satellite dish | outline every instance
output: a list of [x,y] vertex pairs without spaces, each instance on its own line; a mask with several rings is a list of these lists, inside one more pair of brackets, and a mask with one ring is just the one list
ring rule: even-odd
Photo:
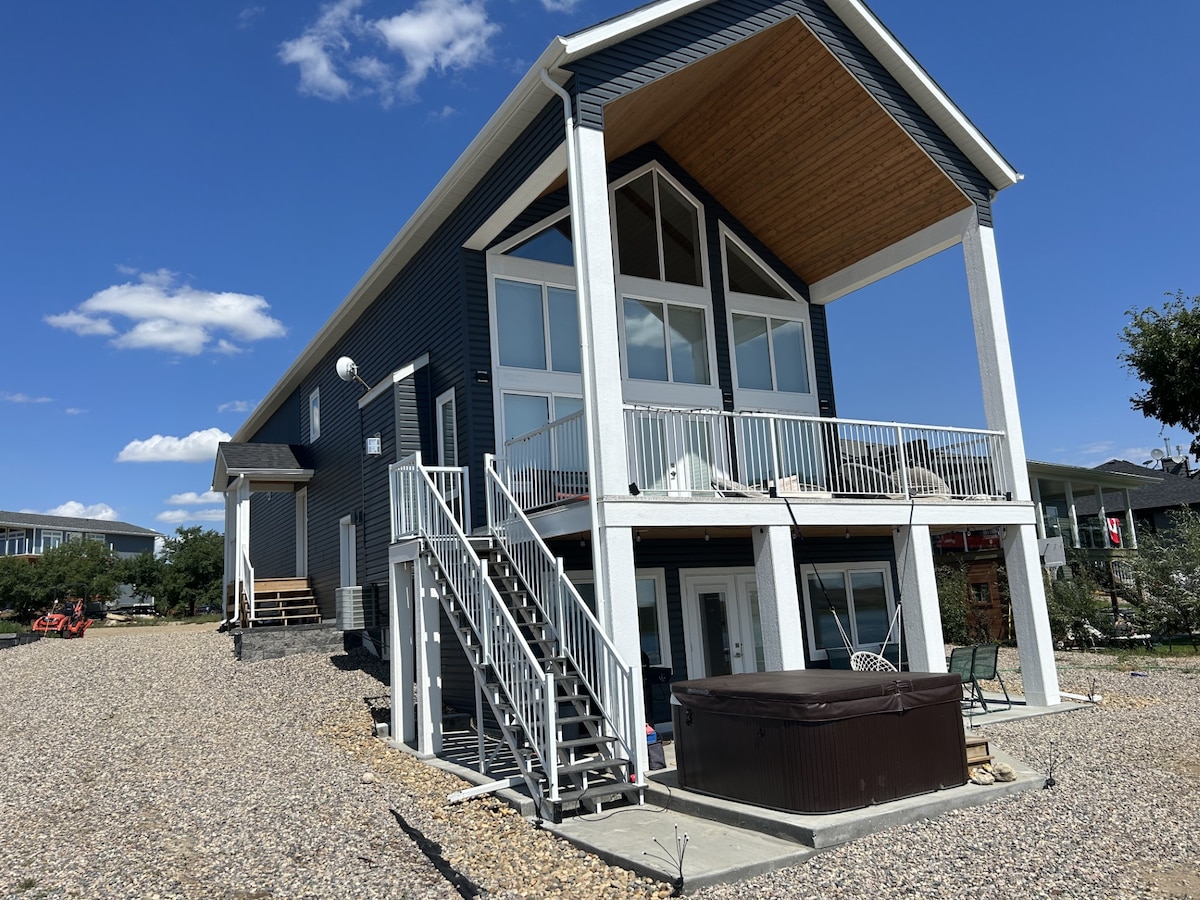
[[369,389],[369,385],[358,375],[358,366],[349,356],[343,356],[338,359],[336,365],[336,371],[340,379],[347,382],[356,381],[364,387]]
[[[1151,451],[1151,457],[1155,460],[1162,460],[1166,454],[1162,449],[1156,448]],[[339,373],[341,363],[339,361]]]

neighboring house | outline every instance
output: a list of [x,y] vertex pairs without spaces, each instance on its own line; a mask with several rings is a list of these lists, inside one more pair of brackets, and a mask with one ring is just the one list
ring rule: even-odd
[[[1091,563],[1102,586],[1115,587],[1131,581],[1129,559],[1137,553],[1137,524],[1128,513],[1128,503],[1117,503],[1117,498],[1135,497],[1143,491],[1155,491],[1161,481],[1160,474],[1128,463],[1128,468],[1088,468],[1028,460],[1027,466],[1031,496],[1035,502],[1036,528],[1044,566],[1052,577],[1057,577],[1070,552]],[[934,539],[935,552],[940,556],[939,563],[954,561],[964,566],[969,594],[968,625],[995,640],[1011,639],[1011,614],[1000,569],[1005,565],[1001,529],[987,529],[940,532]],[[1200,489],[1195,495],[1200,503]]]
[[[827,665],[842,626],[854,648],[879,648],[902,601],[906,655],[913,670],[946,670],[934,575],[934,535],[1001,528],[1026,700],[1037,707],[1059,699],[992,224],[992,198],[1020,177],[859,0],[663,0],[554,41],[218,457],[213,488],[226,493],[227,586],[247,624],[257,619],[256,578],[308,578],[325,619],[357,593],[389,597],[394,736],[432,754],[441,749],[443,704],[492,712],[545,806],[577,800],[605,767],[612,785],[641,779],[646,757],[644,671],[669,669],[673,678]],[[837,407],[824,306],[954,245],[964,256],[988,428],[864,422]],[[879,391],[912,391],[901,370],[879,370]],[[585,737],[565,740],[564,718]],[[584,764],[572,755],[590,738]]]
[[1118,516],[1127,521],[1136,521],[1141,529],[1156,532],[1171,527],[1166,514],[1184,505],[1200,512],[1200,480],[1190,476],[1186,465],[1160,469],[1151,469],[1123,460],[1114,459],[1095,468],[1106,473],[1136,475],[1150,482],[1124,492],[1093,495],[1077,499],[1076,504],[1080,516],[1102,519],[1108,517]]
[[121,557],[135,557],[143,553],[154,553],[156,540],[164,536],[152,530],[121,522],[93,519],[43,515],[19,512],[0,511],[0,555],[36,558],[51,549],[73,541],[97,541]]

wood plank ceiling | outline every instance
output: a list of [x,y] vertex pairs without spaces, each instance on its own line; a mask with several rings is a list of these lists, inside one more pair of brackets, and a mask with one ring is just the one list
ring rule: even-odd
[[615,101],[605,108],[606,155],[611,160],[654,140],[809,284],[816,282],[970,205],[970,201],[799,19],[791,19]]

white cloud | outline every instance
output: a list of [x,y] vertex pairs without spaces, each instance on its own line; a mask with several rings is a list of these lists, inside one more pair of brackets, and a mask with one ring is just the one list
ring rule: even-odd
[[[284,336],[286,329],[282,323],[268,315],[269,305],[263,297],[231,292],[212,292],[175,284],[175,273],[163,269],[150,273],[141,273],[138,281],[111,286],[93,295],[70,312],[44,317],[49,324],[84,336],[95,335],[112,336],[111,344],[122,349],[154,349],[194,356],[211,347],[218,352],[237,352],[241,347],[217,333],[223,332],[236,341],[247,342]],[[113,321],[119,318],[131,322],[125,331],[119,332]]]
[[119,462],[213,462],[218,443],[231,440],[231,435],[215,427],[201,431],[196,431],[182,438],[156,434],[146,440],[133,440],[123,448],[115,459]]
[[[420,0],[410,9],[398,15],[374,20],[366,19],[357,14],[363,0],[338,0],[322,7],[320,17],[299,36],[280,45],[279,58],[286,64],[296,64],[300,70],[300,92],[328,100],[340,100],[359,94],[374,94],[385,107],[398,99],[416,100],[416,89],[430,74],[468,68],[490,58],[489,41],[501,28],[489,19],[482,0]],[[403,57],[404,71],[397,76],[389,63],[375,55],[372,42],[381,43],[388,50]],[[577,0],[550,0],[564,5]]]
[[572,12],[579,4],[580,0],[541,0],[541,4],[546,11],[555,12]]
[[220,509],[190,510],[178,509],[160,512],[156,517],[157,521],[168,524],[181,524],[188,521],[209,522],[224,522],[224,510]]
[[218,412],[221,413],[227,412],[244,413],[250,412],[255,406],[255,402],[239,400],[222,403],[218,407]]
[[265,7],[261,6],[248,6],[239,13],[239,19],[238,28],[243,29],[247,28],[252,24],[254,20],[265,12]]
[[447,119],[457,115],[457,110],[453,107],[449,105],[445,105],[439,110],[433,110],[428,114],[428,118],[433,119]]
[[204,505],[223,503],[224,495],[215,491],[209,490],[202,493],[190,491],[172,495],[163,501],[169,505],[181,506]]
[[118,517],[117,511],[105,503],[98,503],[87,505],[75,500],[71,500],[51,509],[42,511],[41,514],[45,515],[115,521]]
[[17,393],[0,392],[0,400],[16,403],[44,403],[53,402],[52,398],[43,396],[34,396],[19,392]]
[[65,413],[69,415],[80,415],[84,414],[88,411],[86,409],[70,407],[65,409]]

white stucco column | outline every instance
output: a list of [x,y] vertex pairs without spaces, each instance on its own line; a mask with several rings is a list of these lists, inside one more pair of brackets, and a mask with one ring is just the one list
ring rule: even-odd
[[1094,488],[1097,505],[1097,517],[1101,530],[1104,548],[1112,548],[1112,543],[1109,536],[1107,522],[1107,513],[1105,508],[1102,488],[1098,485]]
[[417,752],[423,755],[435,755],[442,750],[442,718],[440,625],[438,588],[434,574],[421,556],[414,562],[415,580],[414,600],[416,608],[415,640],[415,678],[417,685]]
[[[251,495],[249,483],[245,476],[240,476],[236,483],[235,536],[235,570],[236,574],[235,593],[244,593],[253,608],[253,577],[248,565],[250,558],[250,526],[251,510],[250,499]],[[250,615],[254,611],[252,607],[245,615]]]
[[1025,697],[1030,706],[1056,705],[1061,700],[1045,596],[1045,586],[1038,558],[1036,532],[1032,525],[1007,525],[1003,545]]
[[900,526],[893,535],[893,539],[901,597],[903,630],[910,671],[946,672],[945,646],[933,559],[931,534],[928,526]]
[[414,666],[414,587],[413,562],[393,562],[390,566],[391,575],[389,589],[390,696],[391,712],[390,737],[393,742],[406,743],[415,741],[417,735],[415,706],[413,701],[415,681]]
[[769,526],[752,529],[756,582],[766,670],[771,671],[805,669],[804,641],[790,526]]

